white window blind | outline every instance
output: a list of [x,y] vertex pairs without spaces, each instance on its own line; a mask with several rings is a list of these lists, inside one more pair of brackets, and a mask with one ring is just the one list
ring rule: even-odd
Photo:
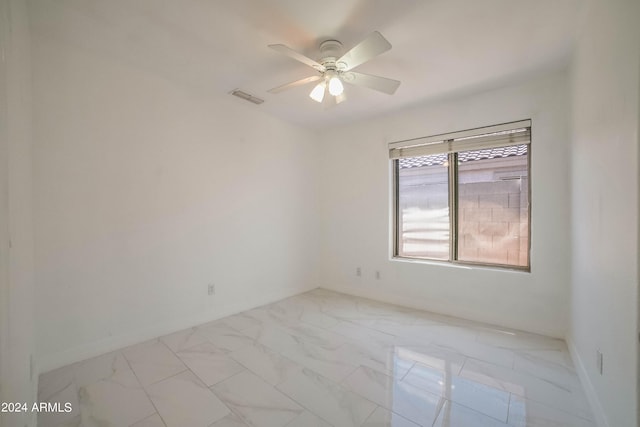
[[457,132],[389,143],[389,154],[391,159],[396,159],[437,154],[493,148],[515,145],[529,144],[531,140],[531,120],[524,120],[494,126],[479,128]]

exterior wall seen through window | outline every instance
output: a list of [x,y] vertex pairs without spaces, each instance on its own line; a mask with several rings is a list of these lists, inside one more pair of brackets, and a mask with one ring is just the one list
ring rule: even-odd
[[[402,257],[528,268],[529,262],[529,145],[512,146],[454,153],[404,158],[394,161],[397,172],[396,194],[397,202],[396,256]],[[452,172],[450,162],[456,162],[455,168]]]

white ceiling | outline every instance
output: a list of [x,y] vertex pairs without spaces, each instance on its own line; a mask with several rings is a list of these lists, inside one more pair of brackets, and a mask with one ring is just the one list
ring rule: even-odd
[[[236,87],[264,99],[264,104],[255,107],[288,121],[313,128],[376,116],[408,107],[498,86],[566,65],[587,0],[330,0],[314,1],[292,0],[56,0],[31,0],[33,27],[38,34],[110,56],[206,93],[226,94]],[[392,50],[359,67],[357,71],[393,78],[403,83],[393,96],[354,86],[346,86],[347,101],[327,111],[307,96],[314,85],[303,86],[278,94],[267,93],[269,88],[315,74],[314,70],[268,48],[268,44],[282,43],[317,60],[319,42],[328,39],[339,39],[347,50],[375,30],[380,31],[393,45]]]

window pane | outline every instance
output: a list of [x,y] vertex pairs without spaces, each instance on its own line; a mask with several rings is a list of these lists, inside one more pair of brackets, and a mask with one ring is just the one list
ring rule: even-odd
[[528,223],[528,145],[515,146],[458,153],[458,260],[466,261],[528,267],[529,230]]
[[450,236],[449,203],[448,188],[449,184],[447,155],[441,154],[417,157],[398,159],[398,256],[449,260],[449,240]]

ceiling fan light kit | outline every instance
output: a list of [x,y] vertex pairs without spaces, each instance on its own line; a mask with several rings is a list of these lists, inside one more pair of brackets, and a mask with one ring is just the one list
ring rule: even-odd
[[339,77],[336,75],[337,76],[330,77],[329,80],[328,89],[329,87],[329,93],[333,96],[337,96],[342,94],[344,90],[344,87]]
[[[270,93],[278,93],[285,90],[320,80],[308,96],[315,101],[330,106],[341,103],[346,99],[343,82],[354,85],[365,87],[392,95],[400,85],[399,81],[382,77],[355,72],[350,70],[391,49],[391,44],[377,31],[372,33],[360,43],[341,56],[342,50],[342,44],[336,40],[326,40],[320,44],[320,50],[321,58],[317,61],[305,56],[282,44],[269,45],[273,50],[286,55],[315,69],[318,74],[276,87],[269,90]],[[326,97],[326,91],[330,95]]]
[[323,82],[315,86],[314,88],[309,95],[311,99],[312,99],[317,102],[321,103],[323,101],[325,90],[326,84],[327,83]]

